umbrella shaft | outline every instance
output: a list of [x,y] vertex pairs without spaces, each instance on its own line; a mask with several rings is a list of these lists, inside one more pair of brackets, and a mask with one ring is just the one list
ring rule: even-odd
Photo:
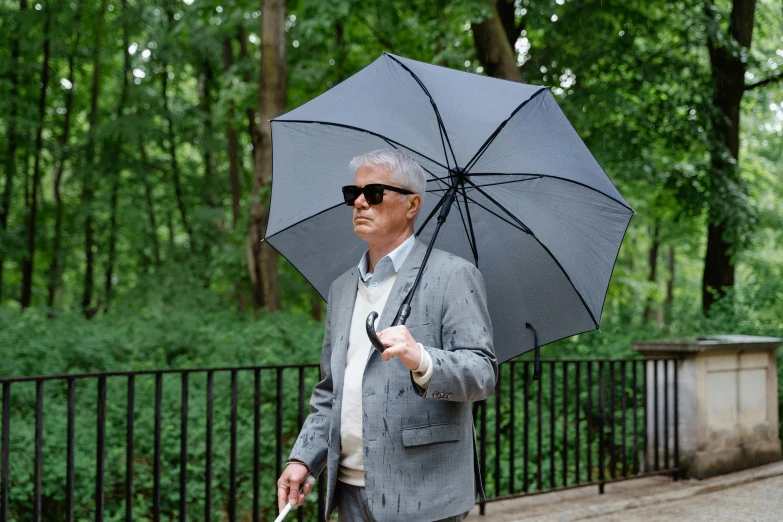
[[411,289],[402,304],[392,325],[404,325],[411,310],[410,303],[412,302],[413,296],[416,290],[441,227],[446,220],[452,205],[454,201],[457,188],[456,182],[447,192],[444,198],[444,202],[439,214],[436,227],[428,246],[415,280]]

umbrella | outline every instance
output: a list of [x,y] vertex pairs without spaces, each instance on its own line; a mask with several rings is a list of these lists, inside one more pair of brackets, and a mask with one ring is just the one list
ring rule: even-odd
[[[416,225],[419,239],[431,242],[439,234],[437,247],[476,263],[485,280],[496,354],[500,363],[535,348],[554,341],[598,328],[608,284],[625,231],[634,213],[572,127],[547,88],[500,80],[432,65],[386,53],[359,72],[314,99],[271,121],[273,150],[271,207],[265,240],[282,255],[325,297],[333,280],[358,262],[367,245],[352,233],[351,208],[344,204],[340,187],[350,183],[349,163],[352,158],[380,148],[397,148],[410,154],[425,169],[427,191]],[[451,219],[443,224],[450,208]]]

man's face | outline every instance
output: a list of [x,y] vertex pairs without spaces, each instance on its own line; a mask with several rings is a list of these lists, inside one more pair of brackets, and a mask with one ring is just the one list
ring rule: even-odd
[[[401,235],[415,215],[419,205],[409,199],[421,198],[417,195],[404,196],[391,191],[385,191],[382,203],[375,205],[369,205],[363,193],[358,197],[353,206],[353,225],[355,234],[369,243],[383,243],[387,241],[393,241]],[[361,188],[366,185],[376,183],[397,186],[389,180],[389,171],[385,167],[358,167],[354,179],[354,184]]]

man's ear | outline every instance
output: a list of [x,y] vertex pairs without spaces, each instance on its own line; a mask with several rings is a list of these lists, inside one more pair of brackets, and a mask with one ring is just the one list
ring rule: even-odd
[[420,209],[422,201],[421,195],[417,194],[413,194],[412,197],[408,198],[408,206],[407,215],[408,219],[413,219],[416,215]]

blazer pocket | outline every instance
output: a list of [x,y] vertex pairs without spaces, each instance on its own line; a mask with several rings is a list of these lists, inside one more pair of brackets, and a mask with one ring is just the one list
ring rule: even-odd
[[403,428],[402,433],[403,444],[405,447],[418,446],[442,442],[461,440],[461,432],[459,423],[446,423],[442,424],[430,425],[408,428]]
[[425,322],[423,323],[406,324],[406,328],[411,329],[422,327],[430,326],[432,322]]

